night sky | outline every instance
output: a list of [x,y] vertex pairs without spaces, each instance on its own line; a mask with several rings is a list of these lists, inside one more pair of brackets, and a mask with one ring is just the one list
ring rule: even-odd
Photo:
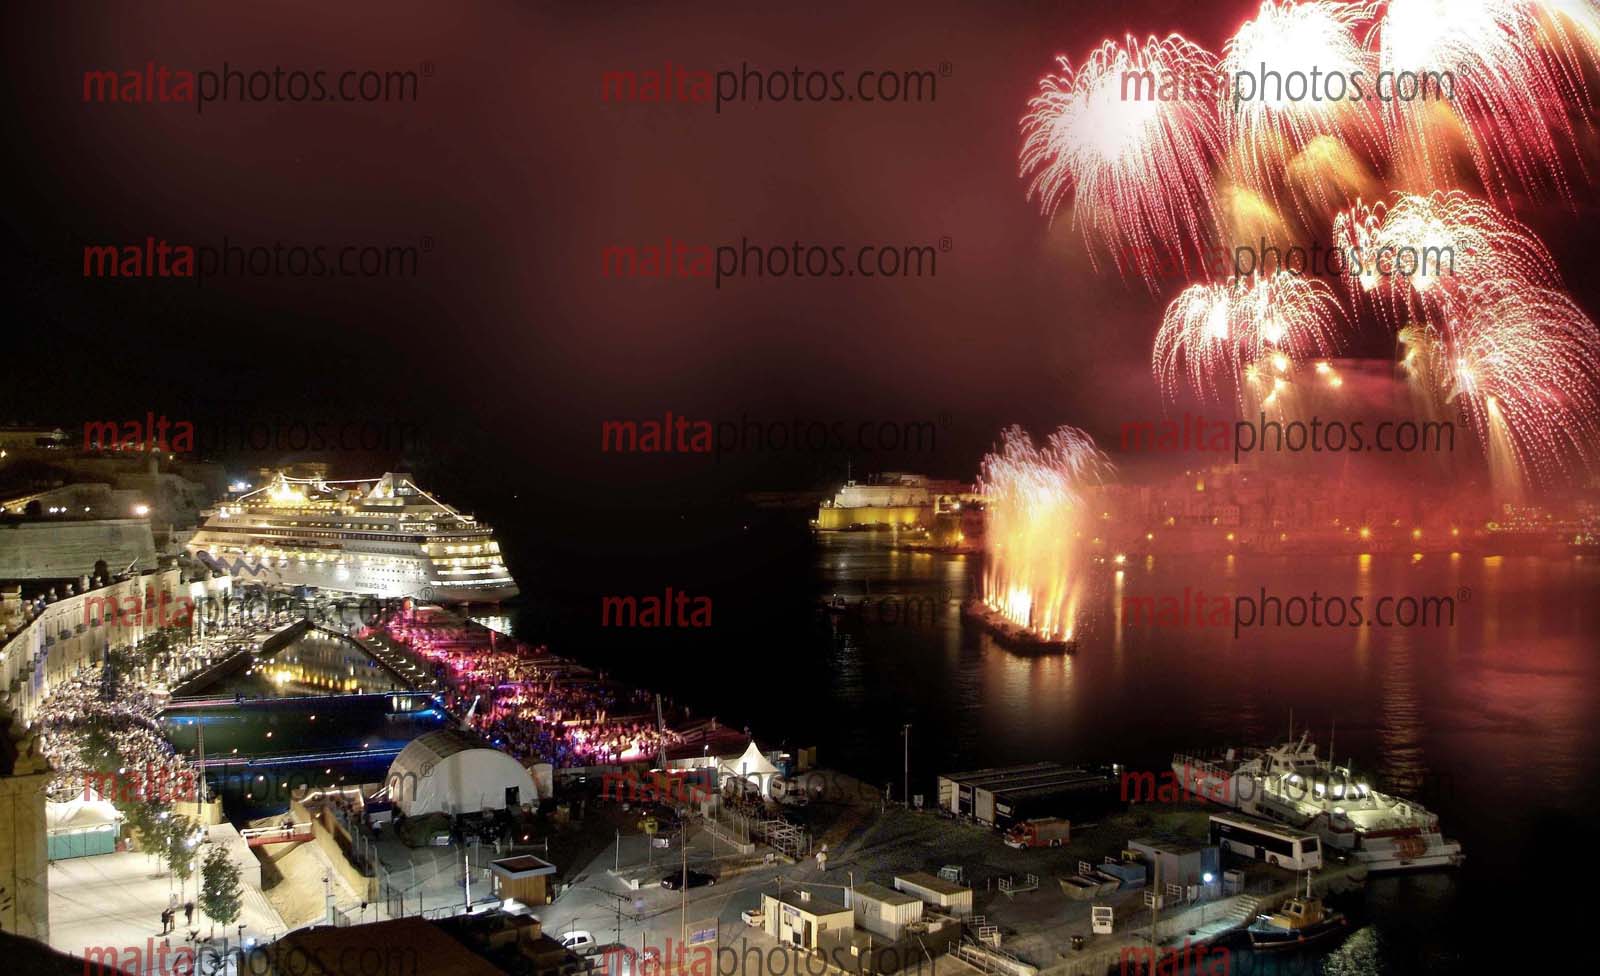
[[[1079,58],[1103,38],[1180,31],[1214,49],[1254,5],[1146,1],[1110,5],[1065,2],[844,4],[805,10],[737,4],[275,4],[271,10],[224,5],[11,6],[4,16],[13,176],[4,232],[11,360],[0,422],[71,423],[126,416],[405,419],[426,424],[429,444],[403,460],[420,469],[453,469],[491,505],[508,491],[669,505],[753,489],[820,487],[843,476],[844,455],[786,451],[727,457],[620,458],[600,454],[600,421],[675,413],[709,419],[936,421],[941,438],[931,455],[855,459],[856,471],[905,466],[970,479],[1001,426],[1079,424],[1107,443],[1124,420],[1160,410],[1148,363],[1151,338],[1175,283],[1159,298],[1089,264],[1066,212],[1051,225],[1017,176],[1018,118],[1057,53]],[[935,278],[884,280],[615,280],[602,276],[601,249],[671,238],[715,245],[750,240],[831,244],[944,242]],[[105,281],[82,277],[82,247],[150,237],[204,244],[408,245],[422,250],[415,277]],[[937,101],[899,104],[617,104],[601,99],[603,71],[647,71],[667,62],[697,70],[764,68],[937,70]],[[417,100],[383,104],[96,104],[81,97],[84,71],[138,69],[151,62],[180,69],[418,70]],[[1579,217],[1537,208],[1520,214],[1545,236],[1584,303],[1594,197],[1585,189]]]

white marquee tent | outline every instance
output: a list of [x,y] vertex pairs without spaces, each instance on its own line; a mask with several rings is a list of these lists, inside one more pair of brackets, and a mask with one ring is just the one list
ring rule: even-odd
[[455,815],[502,809],[536,803],[539,798],[531,773],[509,754],[485,746],[464,732],[448,729],[427,733],[407,744],[392,762],[386,779],[388,795],[399,812],[412,817],[438,812]]
[[56,860],[72,857],[109,853],[114,850],[123,816],[111,803],[87,788],[84,794],[64,802],[47,801],[45,805],[48,851],[49,859]]

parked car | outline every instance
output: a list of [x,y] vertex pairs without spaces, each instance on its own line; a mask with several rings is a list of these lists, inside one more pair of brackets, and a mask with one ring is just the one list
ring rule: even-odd
[[[691,888],[714,885],[717,879],[713,876],[699,871],[689,870],[686,877],[686,887]],[[674,871],[663,878],[661,882],[662,887],[669,890],[678,890],[685,877],[683,871]]]
[[748,909],[741,912],[740,918],[744,923],[753,927],[762,927],[764,924],[764,911],[760,909]]
[[589,955],[596,951],[599,945],[592,934],[588,931],[577,930],[564,933],[560,939],[560,945],[580,955]]

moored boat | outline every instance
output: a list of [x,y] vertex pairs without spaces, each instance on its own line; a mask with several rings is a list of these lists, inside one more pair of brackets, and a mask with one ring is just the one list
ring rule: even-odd
[[1172,767],[1199,796],[1260,818],[1281,823],[1318,835],[1327,847],[1348,854],[1373,873],[1459,866],[1464,859],[1461,844],[1442,835],[1437,816],[1416,802],[1377,791],[1347,768],[1317,758],[1315,746],[1305,736],[1271,748],[1211,760],[1185,755],[1174,755]]
[[1259,952],[1269,952],[1305,948],[1332,940],[1346,931],[1350,922],[1342,912],[1328,910],[1322,900],[1311,895],[1309,873],[1306,894],[1289,899],[1277,912],[1261,915],[1246,929],[1252,950]]

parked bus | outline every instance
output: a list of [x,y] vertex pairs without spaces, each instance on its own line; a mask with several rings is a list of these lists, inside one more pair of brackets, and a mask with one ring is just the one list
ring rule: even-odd
[[1322,865],[1322,847],[1318,836],[1273,823],[1233,814],[1213,814],[1210,818],[1211,842],[1233,853],[1296,871],[1319,869]]

